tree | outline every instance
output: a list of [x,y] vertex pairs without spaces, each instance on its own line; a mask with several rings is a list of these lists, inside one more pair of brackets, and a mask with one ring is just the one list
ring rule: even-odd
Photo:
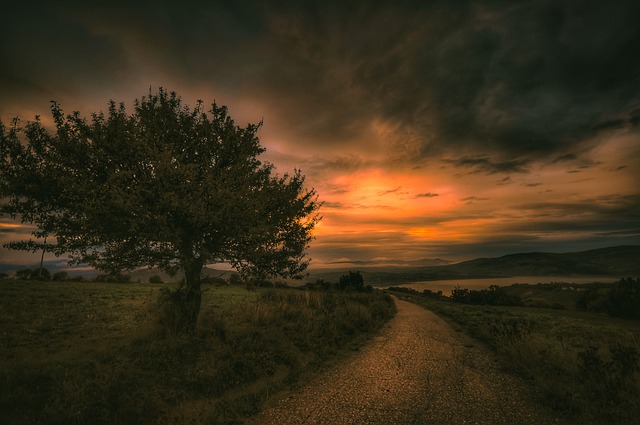
[[354,272],[350,270],[347,275],[342,275],[339,279],[338,287],[341,289],[347,289],[351,288],[359,291],[363,291],[365,289],[364,284],[364,279],[359,271]]
[[162,280],[161,276],[157,275],[153,275],[149,277],[148,281],[149,283],[158,284],[163,283]]
[[[305,256],[313,228],[320,218],[316,213],[319,206],[315,192],[304,188],[304,177],[299,170],[278,177],[272,165],[257,159],[264,151],[256,134],[263,123],[236,126],[225,108],[214,103],[207,112],[199,100],[193,109],[182,105],[181,98],[162,89],[136,101],[133,114],[128,115],[123,104],[109,102],[108,113],[94,113],[89,120],[77,113],[65,115],[59,105],[53,101],[51,109],[56,132],[51,134],[38,118],[22,127],[16,118],[7,130],[0,122],[0,198],[4,199],[0,212],[35,225],[34,240],[9,243],[10,248],[35,251],[43,248],[57,255],[68,254],[71,263],[86,263],[111,274],[144,266],[161,268],[172,275],[182,269],[185,280],[172,298],[181,310],[175,330],[193,330],[201,307],[200,274],[204,265],[224,261],[230,263],[245,275],[298,277],[310,262]],[[56,243],[43,244],[37,241],[48,236],[55,237]]]
[[33,272],[31,269],[23,269],[16,271],[16,273],[15,274],[17,279],[22,280],[26,280],[30,279]]
[[54,273],[52,277],[52,280],[57,281],[64,281],[68,279],[69,277],[68,272],[66,271],[61,271]]

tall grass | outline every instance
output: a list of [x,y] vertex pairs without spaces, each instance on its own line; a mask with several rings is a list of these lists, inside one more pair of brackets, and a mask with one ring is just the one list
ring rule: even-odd
[[[394,303],[384,294],[313,292],[291,289],[247,291],[241,288],[210,288],[203,294],[203,307],[197,331],[191,335],[171,335],[155,325],[155,303],[147,301],[158,296],[158,287],[151,285],[112,285],[66,283],[4,284],[0,285],[1,354],[0,371],[0,411],[6,424],[188,424],[237,423],[257,412],[275,393],[296,385],[322,363],[356,347],[394,315]],[[88,298],[102,301],[86,304]],[[107,344],[97,344],[102,337]]]
[[490,345],[505,362],[505,366],[529,379],[538,389],[543,402],[553,407],[559,415],[574,419],[577,423],[612,424],[636,423],[640,413],[640,322],[627,321],[611,318],[603,315],[557,310],[520,307],[466,305],[422,296],[418,294],[408,295],[401,296],[425,306],[448,318],[461,330]]

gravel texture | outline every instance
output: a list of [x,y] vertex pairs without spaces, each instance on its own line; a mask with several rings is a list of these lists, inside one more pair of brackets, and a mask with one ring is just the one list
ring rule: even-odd
[[433,313],[414,304],[395,299],[398,313],[369,344],[337,365],[321,373],[309,383],[287,397],[277,401],[250,422],[255,425],[274,424],[542,424],[562,423],[543,407],[535,404],[533,391],[525,382],[502,371],[492,353],[471,339],[456,331],[446,322]]

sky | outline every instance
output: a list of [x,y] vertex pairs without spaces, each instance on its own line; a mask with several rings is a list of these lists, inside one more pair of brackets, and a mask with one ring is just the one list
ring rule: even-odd
[[[79,111],[84,116],[106,109],[109,98],[132,108],[134,100],[160,87],[177,92],[189,106],[199,100],[226,105],[238,125],[264,121],[259,137],[267,151],[262,158],[276,165],[280,174],[299,167],[323,203],[321,220],[309,251],[313,266],[321,267],[360,261],[384,264],[433,257],[454,261],[532,251],[565,252],[640,243],[640,37],[639,1],[399,1],[145,1],[73,2],[16,2],[4,6],[0,37],[0,120],[6,124],[17,115],[25,122],[39,115],[50,124],[49,101],[56,100],[66,112]],[[0,240],[7,242],[28,233],[28,228],[0,217]],[[24,254],[0,249],[0,262],[24,260]]]

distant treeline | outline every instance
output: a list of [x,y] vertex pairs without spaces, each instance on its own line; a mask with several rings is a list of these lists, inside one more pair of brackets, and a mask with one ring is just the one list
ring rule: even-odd
[[[55,281],[90,281],[103,283],[134,283],[131,275],[123,273],[100,274],[92,277],[80,276],[70,277],[67,271],[61,271],[52,273],[45,267],[32,269],[28,268],[16,271],[14,276],[16,280]],[[337,283],[326,281],[322,279],[307,283],[303,286],[309,289],[332,290],[353,290],[361,292],[371,292],[374,287],[365,284],[364,278],[360,271],[350,271],[340,277]],[[220,286],[233,285],[243,285],[259,287],[287,287],[287,283],[265,280],[243,280],[238,272],[229,274],[227,279],[217,276],[207,276],[201,278],[201,283]],[[162,277],[156,274],[148,277],[148,283],[159,284],[164,283]],[[0,279],[10,279],[9,275],[5,273],[0,273]],[[139,278],[137,283],[141,283]]]
[[576,306],[579,310],[588,311],[603,312],[615,317],[630,319],[640,320],[640,279],[624,278],[613,284],[608,286],[600,285],[590,288],[582,293],[576,302]]
[[[432,298],[444,299],[448,301],[472,305],[511,306],[532,306],[524,302],[520,296],[510,293],[509,288],[516,288],[524,286],[531,286],[544,291],[554,291],[571,290],[575,291],[577,297],[575,303],[577,310],[605,313],[611,316],[629,319],[640,320],[640,279],[624,278],[614,283],[601,283],[573,284],[558,282],[533,285],[527,284],[515,284],[509,287],[491,286],[487,289],[476,290],[464,288],[458,286],[452,290],[450,297],[443,296],[441,291],[437,293],[427,290],[420,292],[409,288],[399,287],[389,287],[389,291],[404,293]],[[551,308],[563,308],[562,306],[553,304]]]

